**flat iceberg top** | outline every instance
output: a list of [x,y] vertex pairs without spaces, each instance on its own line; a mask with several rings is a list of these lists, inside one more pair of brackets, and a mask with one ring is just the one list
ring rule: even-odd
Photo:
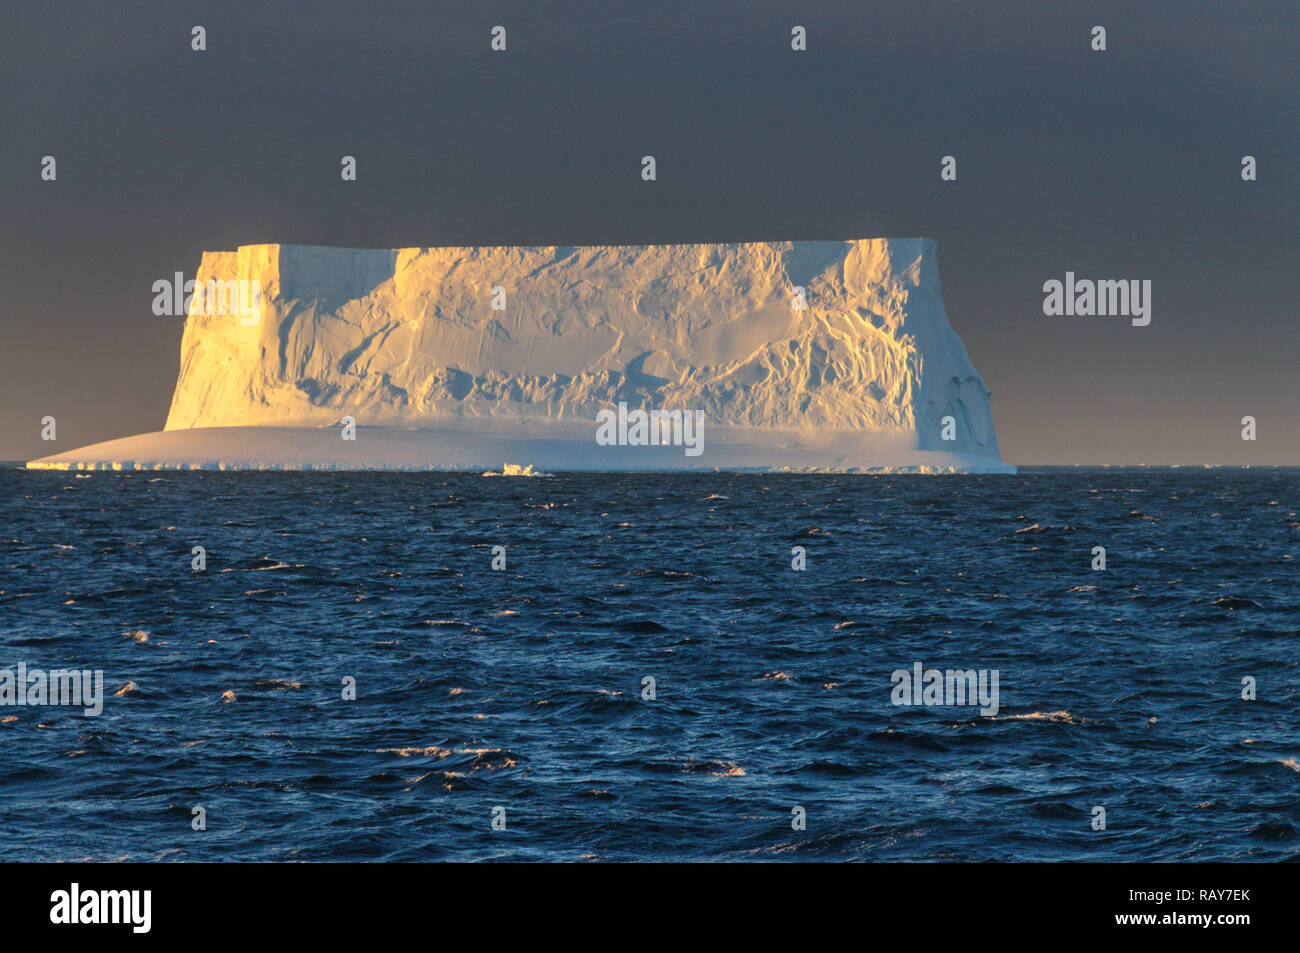
[[[927,238],[634,246],[440,247],[383,250],[274,245],[242,245],[236,251],[205,253],[194,279],[202,287],[241,286],[256,310],[234,314],[190,303],[182,343],[179,375],[165,432],[256,427],[319,429],[349,419],[361,427],[461,435],[454,439],[561,441],[572,458],[587,461],[601,415],[619,406],[703,416],[707,445],[751,448],[735,458],[743,467],[795,467],[802,452],[810,469],[887,466],[901,454],[946,454],[941,470],[972,459],[1001,467],[986,386],[949,324],[941,296],[935,243]],[[647,466],[649,457],[625,445],[602,454],[600,470]],[[547,454],[519,458],[551,470],[567,467]],[[500,452],[465,465],[501,466]],[[679,466],[731,464],[680,459]],[[249,452],[248,463],[273,459]]]

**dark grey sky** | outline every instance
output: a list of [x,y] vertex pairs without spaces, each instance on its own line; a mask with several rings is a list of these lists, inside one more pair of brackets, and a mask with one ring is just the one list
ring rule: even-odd
[[[196,269],[201,252],[260,242],[382,247],[452,244],[640,243],[927,236],[938,240],[945,301],[953,324],[992,390],[994,418],[1005,459],[1023,463],[1300,463],[1297,328],[1300,4],[1280,2],[960,2],[852,3],[680,2],[468,3],[173,3],[6,5],[0,27],[0,459],[23,459],[163,426],[177,371],[181,322],[151,314],[153,280]],[[1045,318],[1041,284],[1070,270],[1082,277],[1151,279],[1154,317],[1145,329],[1117,319]],[[339,180],[341,155],[358,157],[358,182]],[[507,27],[508,53],[488,50],[492,25]],[[39,440],[40,418],[57,416],[58,444]],[[640,181],[640,156],[657,156],[658,182]],[[957,156],[958,181],[939,181],[940,157]],[[1242,155],[1258,157],[1259,181],[1240,180]],[[792,25],[808,28],[808,52],[790,51]],[[192,25],[207,27],[208,52],[190,51]],[[57,157],[58,182],[40,181],[40,158]],[[1090,51],[1090,27],[1105,25],[1109,50]],[[1258,442],[1240,440],[1240,418],[1258,418]]]

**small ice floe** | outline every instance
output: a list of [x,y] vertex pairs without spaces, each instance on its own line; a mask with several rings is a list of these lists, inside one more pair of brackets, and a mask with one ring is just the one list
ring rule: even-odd
[[272,679],[258,679],[253,682],[255,687],[273,690],[292,689],[301,689],[301,683],[294,680],[288,679],[270,678]]
[[1243,597],[1231,596],[1221,596],[1213,601],[1212,605],[1220,608],[1229,609],[1262,608],[1261,604],[1255,600]]
[[505,463],[502,472],[498,473],[494,471],[485,471],[481,476],[512,476],[535,477],[550,477],[552,474],[539,471],[534,469],[533,465],[522,465]]
[[409,746],[397,748],[386,748],[376,749],[376,753],[393,753],[403,757],[421,756],[426,757],[446,758],[452,754],[451,749],[434,746],[421,747],[417,746]]
[[1000,716],[1004,720],[1016,720],[1047,721],[1074,725],[1088,721],[1066,710],[1042,711]]

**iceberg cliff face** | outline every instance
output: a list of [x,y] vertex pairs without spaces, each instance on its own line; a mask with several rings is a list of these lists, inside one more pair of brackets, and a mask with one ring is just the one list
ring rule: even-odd
[[[594,421],[599,411],[625,401],[631,407],[702,410],[710,427],[871,435],[895,446],[999,458],[986,387],[948,322],[941,297],[935,243],[925,239],[871,239],[851,241],[649,246],[422,248],[390,251],[263,245],[204,255],[197,279],[260,281],[262,320],[252,327],[229,315],[191,314],[186,320],[179,378],[165,429],[262,425],[329,425],[347,414],[362,424],[425,427],[453,422],[469,428],[478,420]],[[955,419],[955,441],[940,439],[945,415]],[[800,287],[806,308],[794,307]]]
[[[941,296],[935,242],[925,239],[865,239],[845,241],[637,246],[421,248],[384,251],[260,244],[202,256],[198,283],[258,282],[259,318],[190,310],[183,335],[180,371],[165,431],[37,461],[42,466],[157,466],[406,468],[499,467],[506,461],[553,469],[768,469],[1014,471],[1000,461],[986,386],[948,322]],[[598,419],[619,406],[679,412],[703,420],[702,453],[685,457],[679,447],[598,446]],[[359,428],[355,442],[341,441],[337,422],[350,416]]]

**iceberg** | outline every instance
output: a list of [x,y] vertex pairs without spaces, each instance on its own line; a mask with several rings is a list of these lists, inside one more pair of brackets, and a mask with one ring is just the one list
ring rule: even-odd
[[[260,298],[254,318],[188,308],[178,378],[164,430],[102,443],[32,461],[28,467],[71,469],[459,469],[479,471],[521,458],[541,470],[766,470],[857,472],[1015,472],[999,455],[987,387],[949,323],[942,300],[935,241],[911,238],[632,246],[446,247],[372,250],[266,244],[203,254],[195,282],[253,286]],[[618,439],[597,439],[598,430],[618,414]],[[681,420],[688,436],[699,444],[682,451]],[[657,439],[675,423],[678,440]]]
[[486,471],[481,475],[485,477],[507,476],[536,477],[549,477],[553,474],[535,470],[532,464],[524,465],[505,463],[503,470],[499,473],[495,471]]

